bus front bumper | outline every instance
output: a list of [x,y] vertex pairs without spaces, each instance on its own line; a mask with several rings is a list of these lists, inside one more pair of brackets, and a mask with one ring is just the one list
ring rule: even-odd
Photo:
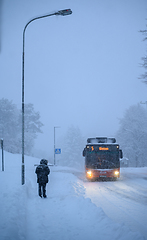
[[120,170],[119,168],[115,169],[90,169],[86,168],[86,176],[88,179],[99,178],[119,178],[120,174]]

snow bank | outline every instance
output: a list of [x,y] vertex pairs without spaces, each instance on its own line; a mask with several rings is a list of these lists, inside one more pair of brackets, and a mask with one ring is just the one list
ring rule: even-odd
[[145,239],[139,233],[130,231],[126,226],[115,223],[106,216],[102,209],[93,204],[90,199],[84,197],[85,189],[76,176],[70,173],[69,168],[53,167],[51,169],[50,181],[47,187],[47,191],[48,199],[40,199],[37,194],[37,187],[34,163],[39,163],[39,159],[29,157],[25,157],[26,171],[26,184],[21,187],[21,156],[10,154],[5,152],[5,171],[0,173],[0,187],[1,191],[0,200],[0,240],[34,240],[44,240],[48,239],[55,240],[87,240],[91,239],[108,240],[112,239],[115,240],[141,240]]

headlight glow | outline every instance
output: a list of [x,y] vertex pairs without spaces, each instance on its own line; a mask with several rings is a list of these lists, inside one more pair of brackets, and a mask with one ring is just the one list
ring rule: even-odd
[[87,171],[87,173],[88,177],[92,177],[92,172],[91,171]]
[[114,173],[115,175],[119,175],[119,171],[115,171]]

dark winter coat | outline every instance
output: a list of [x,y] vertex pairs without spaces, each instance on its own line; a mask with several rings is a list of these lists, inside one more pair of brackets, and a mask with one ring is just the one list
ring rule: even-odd
[[35,173],[37,174],[37,183],[43,184],[48,183],[48,175],[50,174],[50,170],[48,166],[44,164],[39,164],[41,165],[37,166]]

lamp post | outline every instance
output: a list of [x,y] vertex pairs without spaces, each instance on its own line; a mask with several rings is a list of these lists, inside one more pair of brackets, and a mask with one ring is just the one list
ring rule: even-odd
[[43,16],[36,17],[30,20],[25,26],[23,32],[23,45],[22,62],[22,186],[25,182],[25,173],[24,156],[24,61],[25,45],[25,33],[26,29],[30,23],[34,21],[42,18],[49,17],[55,15],[59,15],[64,16],[72,14],[72,13],[71,9],[64,9],[66,10],[62,10],[52,13],[53,14],[41,15]]
[[57,128],[61,128],[57,126],[58,127],[54,127],[54,166],[56,164],[55,157],[55,148],[56,150],[55,145],[55,129]]

